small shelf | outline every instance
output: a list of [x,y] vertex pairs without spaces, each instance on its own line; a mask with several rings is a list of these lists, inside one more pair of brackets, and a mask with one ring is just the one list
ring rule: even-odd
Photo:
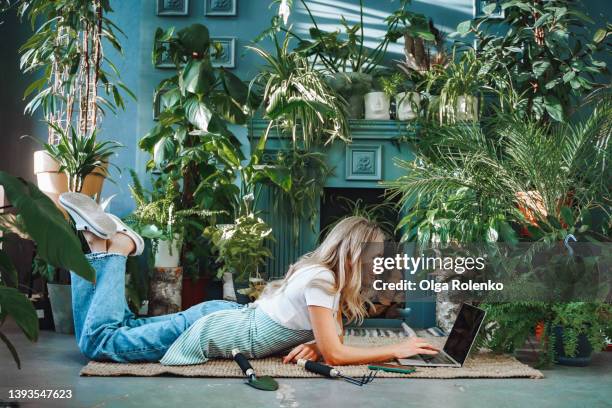
[[[398,138],[400,136],[415,136],[419,126],[410,121],[380,120],[351,119],[349,122],[350,139],[359,139],[390,140]],[[249,122],[248,127],[249,137],[257,138],[265,132],[270,122],[265,119],[254,119]],[[282,134],[276,129],[270,133],[269,137],[272,138],[282,139],[289,138],[290,135]]]

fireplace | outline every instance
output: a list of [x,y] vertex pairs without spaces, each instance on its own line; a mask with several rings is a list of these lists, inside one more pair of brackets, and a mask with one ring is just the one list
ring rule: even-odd
[[[314,249],[318,242],[320,235],[324,235],[327,227],[340,218],[350,213],[358,201],[360,206],[379,206],[383,203],[385,190],[380,183],[385,180],[395,180],[404,173],[394,164],[395,157],[410,161],[414,156],[408,143],[399,142],[400,139],[414,137],[415,129],[410,123],[388,120],[377,121],[363,120],[350,120],[351,143],[346,143],[339,140],[324,148],[327,163],[333,170],[333,174],[327,178],[319,210],[308,219],[299,220],[297,227],[293,222],[291,215],[275,207],[275,192],[271,189],[263,189],[258,206],[262,217],[273,229],[275,241],[268,244],[273,255],[264,267],[262,273],[269,279],[282,278],[290,265],[302,255]],[[415,327],[430,327],[435,319],[435,310],[430,302],[419,301],[412,303],[409,298],[405,304],[412,311],[402,319],[373,319],[386,321],[381,326],[399,325],[402,320]],[[280,151],[290,148],[292,139],[273,128],[268,137],[265,155],[271,163]],[[251,142],[255,144],[268,127],[268,121],[259,119],[250,121],[248,130]],[[383,206],[379,210],[378,217],[388,223],[390,235],[394,235],[394,229],[400,217],[397,211]]]

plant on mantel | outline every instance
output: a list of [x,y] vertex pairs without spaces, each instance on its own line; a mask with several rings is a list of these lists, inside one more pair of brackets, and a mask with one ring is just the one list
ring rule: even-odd
[[[102,115],[109,112],[115,114],[117,110],[126,108],[122,92],[136,98],[119,79],[119,73],[114,65],[104,54],[103,44],[108,43],[121,54],[122,50],[116,32],[122,32],[107,16],[112,10],[109,0],[95,0],[87,2],[79,0],[20,0],[13,3],[19,16],[29,20],[35,32],[21,47],[21,68],[24,73],[39,73],[39,77],[24,91],[24,98],[32,97],[25,110],[30,113],[40,110],[44,119],[49,124],[46,151],[51,157],[61,163],[49,173],[66,173],[71,180],[70,189],[79,191],[87,175],[96,172],[103,178],[107,175],[109,152],[113,151],[116,145],[100,144],[95,141]],[[78,140],[73,150],[52,146],[65,144],[70,139]],[[66,163],[82,160],[78,168],[73,168]],[[44,162],[47,158],[35,155],[35,168],[38,160]],[[48,165],[41,163],[42,171],[49,172]],[[81,154],[88,156],[88,161],[76,156]],[[57,194],[63,191],[50,191]]]
[[[219,160],[219,155],[226,150],[241,155],[239,141],[228,128],[228,123],[244,125],[250,113],[250,107],[254,98],[248,92],[248,86],[228,70],[212,67],[211,52],[219,52],[211,41],[208,29],[202,24],[194,24],[177,31],[173,28],[164,29],[158,28],[155,33],[152,57],[153,65],[163,56],[175,64],[175,74],[161,81],[155,90],[154,103],[159,106],[158,122],[139,142],[139,147],[153,155],[147,166],[148,170],[169,177],[180,184],[180,196],[177,201],[177,211],[194,209],[212,211],[226,210],[231,207],[231,198],[238,188],[234,183],[234,172]],[[201,229],[187,224],[184,233],[185,237],[181,264],[192,272],[200,270],[197,260],[211,256],[206,250],[211,246],[202,236]]]
[[303,37],[290,27],[284,27],[280,17],[284,17],[286,26],[292,1],[284,2],[279,9],[280,16],[274,18],[272,26],[266,33],[282,30],[299,40],[295,51],[307,57],[312,66],[322,65],[324,71],[327,75],[327,81],[350,103],[349,108],[350,118],[363,119],[363,96],[371,90],[373,83],[373,75],[384,66],[385,59],[389,45],[403,37],[411,50],[415,49],[422,50],[423,41],[435,41],[435,33],[430,29],[431,24],[423,14],[413,12],[409,10],[410,0],[400,0],[398,8],[385,18],[386,33],[374,48],[367,47],[365,39],[364,12],[364,0],[359,2],[359,21],[352,25],[344,16],[340,17],[341,30],[329,31],[322,30],[306,0],[300,0],[300,4],[306,11],[312,24],[308,32],[309,38]]
[[[51,265],[69,270],[90,281],[94,281],[95,273],[83,254],[80,241],[53,202],[34,185],[0,171],[0,183],[10,204],[0,212],[0,231],[4,233],[15,233],[24,238],[30,239],[35,243],[38,257]],[[38,319],[35,309],[25,295],[18,290],[18,278],[17,269],[7,253],[0,248],[0,329],[9,316],[13,319],[29,341],[36,341],[38,337]],[[6,345],[19,369],[21,364],[16,348],[5,334],[0,331],[0,341]]]
[[[562,122],[572,113],[585,93],[600,86],[599,81],[609,73],[606,63],[598,58],[598,53],[607,47],[607,32],[605,28],[601,28],[590,34],[594,21],[587,16],[579,2],[568,0],[537,1],[529,0],[507,0],[500,3],[505,16],[502,21],[493,19],[489,15],[460,23],[457,28],[457,34],[476,38],[478,58],[487,63],[482,68],[500,78],[510,78],[514,89],[527,96],[527,104],[523,109],[527,114],[540,120]],[[497,23],[508,25],[508,30],[498,30]],[[483,11],[490,14],[497,5],[493,4]],[[490,25],[493,29],[490,34],[487,30]]]

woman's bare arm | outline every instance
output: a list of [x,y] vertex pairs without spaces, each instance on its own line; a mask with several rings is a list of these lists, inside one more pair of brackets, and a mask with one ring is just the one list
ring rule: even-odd
[[389,361],[395,358],[404,358],[419,354],[437,354],[437,349],[423,340],[418,338],[412,338],[408,340],[397,344],[373,347],[354,347],[345,345],[341,342],[336,330],[336,324],[331,310],[327,308],[318,306],[309,306],[309,311],[310,319],[318,349],[326,362],[333,365],[359,364],[375,362]]

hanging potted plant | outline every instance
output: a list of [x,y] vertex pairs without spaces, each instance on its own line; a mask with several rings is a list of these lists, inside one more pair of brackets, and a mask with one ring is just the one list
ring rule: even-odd
[[[47,147],[34,153],[34,169],[40,189],[56,201],[60,193],[71,190],[98,197],[107,173],[109,155],[95,157],[95,134],[100,124],[101,116],[107,111],[114,113],[125,106],[120,90],[134,96],[119,79],[117,70],[104,56],[103,44],[107,43],[121,53],[122,48],[115,34],[116,26],[105,16],[112,11],[109,2],[101,0],[86,2],[75,0],[52,1],[48,0],[24,0],[18,4],[18,15],[33,22],[41,22],[36,31],[21,48],[21,68],[24,73],[41,72],[40,76],[25,90],[24,97],[33,95],[25,110],[30,113],[40,110],[48,124]],[[87,155],[89,164],[81,166],[78,175],[68,173],[67,161],[76,162],[81,154]],[[78,142],[68,147],[67,143],[76,133]],[[103,66],[111,66],[110,72]],[[87,139],[93,139],[92,144],[88,143]],[[50,148],[55,145],[64,147]]]

